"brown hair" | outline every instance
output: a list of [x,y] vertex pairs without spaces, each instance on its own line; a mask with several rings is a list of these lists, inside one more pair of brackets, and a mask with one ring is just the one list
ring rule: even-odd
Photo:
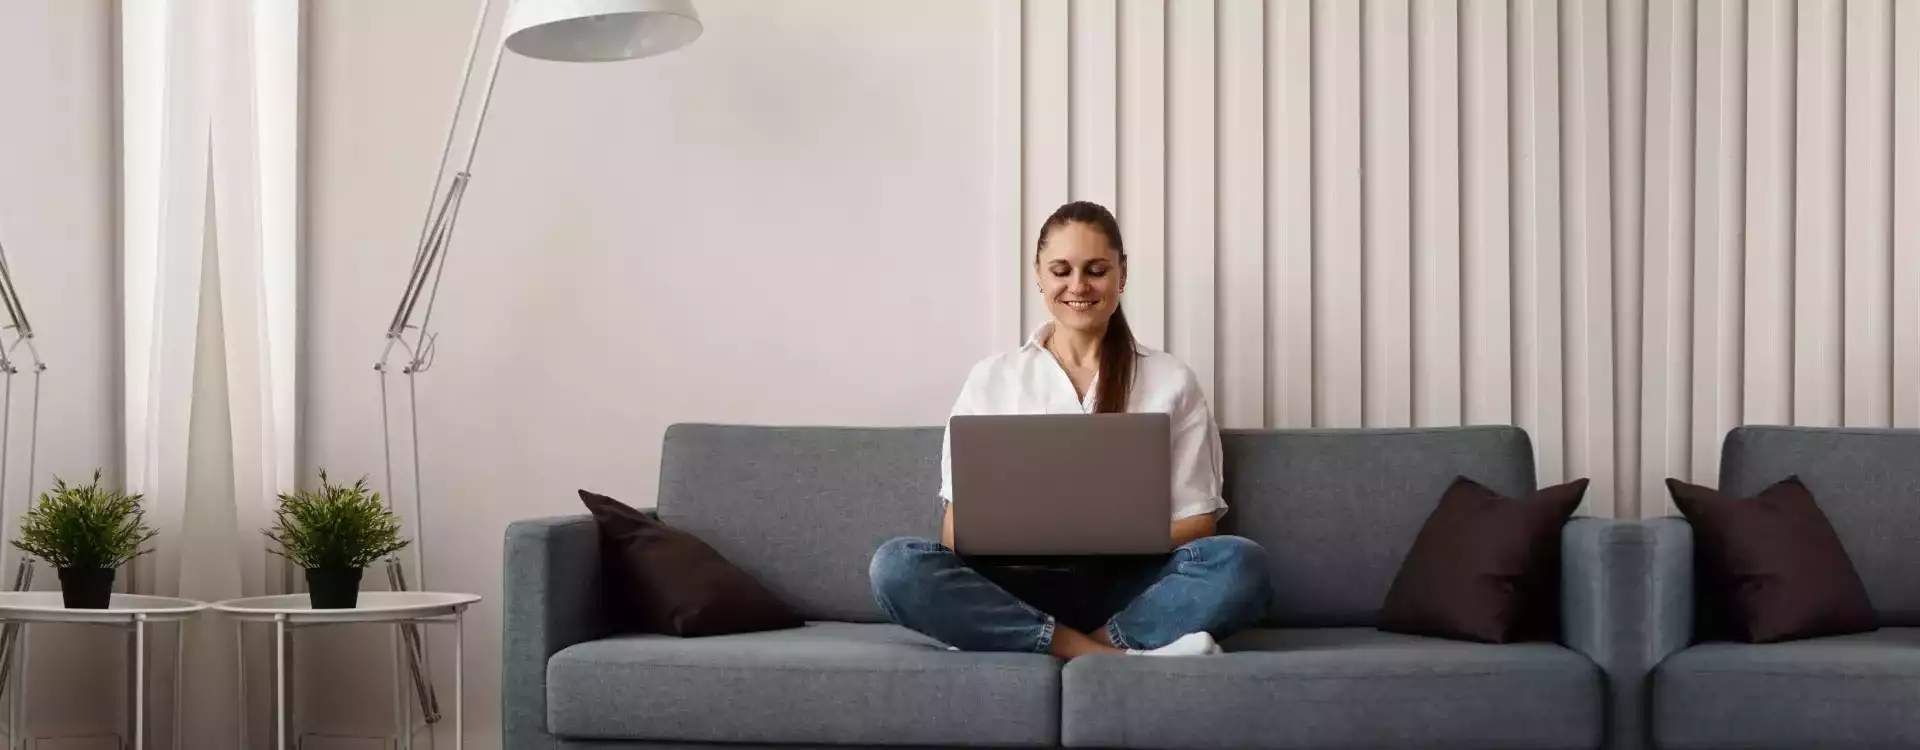
[[[1125,413],[1134,378],[1138,353],[1136,342],[1123,311],[1117,305],[1100,344],[1100,371],[1095,403],[1095,413]],[[1070,223],[1086,223],[1104,235],[1124,266],[1126,254],[1118,222],[1110,211],[1099,204],[1077,200],[1061,206],[1043,223],[1039,231],[1035,257],[1036,264],[1051,232]]]

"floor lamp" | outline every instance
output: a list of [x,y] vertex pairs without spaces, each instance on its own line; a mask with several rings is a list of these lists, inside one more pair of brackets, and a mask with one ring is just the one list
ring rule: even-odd
[[[703,28],[691,0],[516,0],[508,9],[489,67],[474,123],[451,181],[446,179],[476,57],[492,0],[482,0],[454,103],[453,112],[437,170],[430,207],[423,224],[411,272],[385,335],[386,341],[375,369],[379,375],[388,506],[394,504],[392,421],[388,407],[388,376],[396,372],[407,379],[406,429],[410,432],[410,455],[402,457],[412,464],[415,537],[411,546],[415,576],[410,582],[397,554],[385,561],[390,588],[400,591],[427,587],[424,570],[425,542],[415,379],[432,366],[436,335],[429,330],[433,305],[451,244],[454,229],[504,51],[542,60],[592,62],[638,59],[673,51],[698,39]],[[403,632],[413,684],[425,718],[431,724],[439,719],[437,700],[425,668],[424,648],[418,628],[409,625]]]
[[[6,315],[5,334],[0,334],[0,378],[4,378],[3,393],[0,397],[0,558],[4,557],[9,516],[7,497],[9,485],[7,468],[10,463],[10,447],[13,377],[21,371],[21,363],[15,360],[17,350],[24,349],[27,356],[26,366],[33,376],[31,413],[28,437],[27,485],[26,505],[32,506],[37,452],[38,410],[40,398],[41,375],[46,369],[34,343],[33,331],[15,289],[3,247],[0,245],[0,311]],[[9,683],[20,625],[8,622],[0,631],[0,692]],[[26,554],[20,553],[12,590],[23,591],[31,587],[34,563]]]

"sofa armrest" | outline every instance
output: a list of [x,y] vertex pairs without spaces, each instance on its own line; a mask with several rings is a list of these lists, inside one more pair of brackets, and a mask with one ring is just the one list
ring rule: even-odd
[[1566,645],[1593,660],[1604,671],[1608,689],[1608,749],[1636,749],[1650,746],[1648,701],[1651,671],[1667,656],[1689,645],[1693,623],[1693,568],[1691,527],[1679,517],[1639,521],[1580,518],[1570,521],[1563,530],[1562,594],[1562,634]]
[[504,747],[533,750],[558,747],[557,740],[547,732],[547,666],[549,658],[563,648],[607,635],[607,619],[601,605],[601,572],[597,526],[590,515],[571,516],[517,521],[508,526],[505,537],[503,584],[503,611],[502,718]]

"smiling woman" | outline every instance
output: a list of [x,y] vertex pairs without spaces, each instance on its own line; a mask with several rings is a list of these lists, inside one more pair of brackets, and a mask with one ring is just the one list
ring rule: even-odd
[[951,454],[943,455],[941,495],[948,503],[940,541],[906,538],[889,541],[874,554],[869,573],[876,601],[895,621],[962,650],[1046,652],[1061,658],[1107,653],[1203,656],[1220,651],[1216,641],[1250,624],[1266,612],[1270,597],[1265,551],[1251,540],[1215,534],[1215,522],[1223,513],[1220,435],[1194,372],[1170,354],[1141,346],[1134,338],[1120,306],[1129,271],[1118,222],[1106,208],[1077,201],[1058,208],[1041,227],[1034,258],[1038,288],[1052,317],[1019,349],[986,358],[974,366],[952,410],[952,415],[1015,414],[1166,413],[1170,419],[1172,556],[1144,563],[1069,562],[1055,566],[974,565],[953,550]]

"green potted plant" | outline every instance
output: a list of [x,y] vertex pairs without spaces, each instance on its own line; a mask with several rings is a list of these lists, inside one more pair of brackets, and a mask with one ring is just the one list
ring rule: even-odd
[[65,607],[75,609],[108,609],[117,567],[146,552],[141,547],[158,533],[145,523],[141,497],[100,487],[100,471],[95,472],[92,483],[73,487],[56,477],[52,490],[41,494],[38,502],[25,513],[15,547],[57,568]]
[[330,484],[324,471],[320,471],[321,488],[281,494],[274,527],[263,532],[280,547],[271,551],[304,568],[313,609],[346,609],[355,607],[361,579],[366,566],[407,546],[410,542],[400,536],[400,518],[385,508],[380,495],[367,489],[365,478],[350,486]]

